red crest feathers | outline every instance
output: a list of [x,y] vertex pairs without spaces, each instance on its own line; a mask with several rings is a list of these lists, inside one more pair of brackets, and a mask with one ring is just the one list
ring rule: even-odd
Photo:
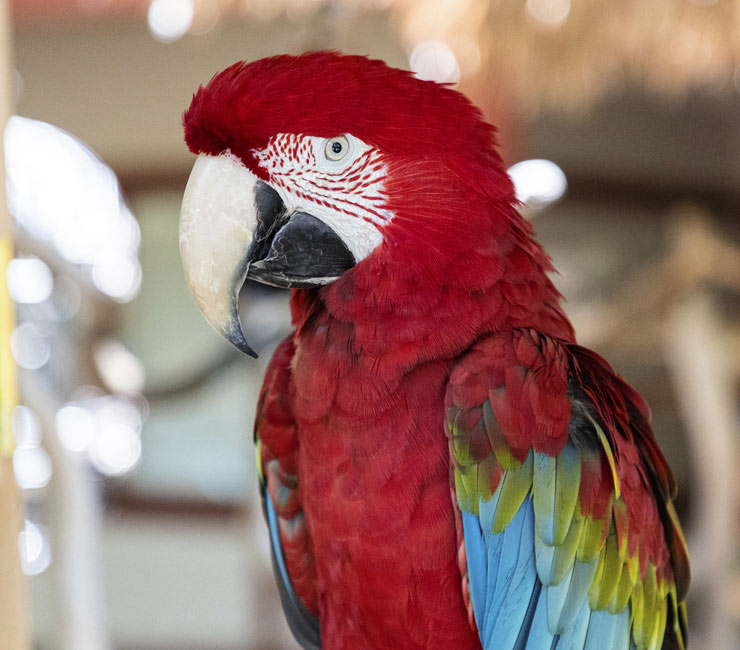
[[247,63],[237,63],[215,75],[207,85],[199,88],[183,118],[186,141],[192,152],[216,154],[229,149],[254,169],[250,150],[264,146],[277,133],[293,133],[328,137],[348,132],[388,155],[441,158],[465,173],[496,178],[494,186],[501,198],[513,199],[513,189],[495,147],[495,128],[484,121],[480,112],[464,95],[445,86],[415,78],[410,72],[389,67],[385,63],[362,56],[348,56],[329,51],[319,51],[296,56],[282,55]]

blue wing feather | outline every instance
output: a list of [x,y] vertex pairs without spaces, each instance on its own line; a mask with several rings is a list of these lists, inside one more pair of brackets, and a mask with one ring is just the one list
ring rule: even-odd
[[[463,530],[470,582],[470,590],[476,624],[479,630],[482,629],[483,621],[487,599],[487,589],[488,561],[489,555],[493,555],[494,549],[485,544],[479,519],[474,515],[462,513]],[[492,557],[493,562],[498,560]]]
[[584,646],[584,650],[599,650],[604,647],[610,648],[614,647],[614,642],[618,617],[610,614],[607,610],[601,610],[591,614],[586,638]]
[[[518,637],[537,579],[534,557],[534,514],[530,503],[529,507],[521,507],[507,528],[501,534],[501,554],[497,572],[496,588],[485,620],[486,640],[493,643],[502,650],[512,649]],[[489,563],[489,573],[493,569]]]
[[541,587],[536,572],[533,541],[534,537],[534,516],[530,500],[526,500],[504,532],[497,534],[491,533],[492,512],[496,507],[491,502],[480,504],[480,517],[466,513],[462,513],[471,595],[476,622],[484,648],[495,647],[501,650],[512,650],[520,639],[522,627],[530,624],[536,603],[533,593]]
[[547,600],[546,589],[541,589],[532,622],[529,630],[522,630],[525,642],[523,646],[524,650],[550,650],[555,647],[559,638],[558,635],[554,635],[550,632],[547,621]]
[[479,515],[461,512],[471,598],[475,620],[483,650],[627,650],[630,636],[629,607],[616,615],[604,610],[592,612],[587,596],[588,586],[594,577],[595,563],[576,562],[560,583],[552,586],[543,585],[538,575],[538,567],[546,570],[553,559],[547,545],[536,545],[534,504],[531,496],[527,497],[505,530],[497,534],[492,533],[492,519],[496,507],[495,496],[487,502],[479,502]]
[[[592,612],[586,599],[582,604],[576,615],[574,616],[572,624],[561,634],[557,647],[558,650],[583,650],[588,630],[590,619]],[[611,650],[607,644],[600,646],[605,649]]]

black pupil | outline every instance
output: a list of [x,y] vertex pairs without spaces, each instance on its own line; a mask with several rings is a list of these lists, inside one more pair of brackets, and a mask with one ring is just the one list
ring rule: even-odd
[[342,151],[342,147],[343,148],[341,143],[337,141],[336,141],[332,143],[331,148],[333,152],[333,153],[338,154]]

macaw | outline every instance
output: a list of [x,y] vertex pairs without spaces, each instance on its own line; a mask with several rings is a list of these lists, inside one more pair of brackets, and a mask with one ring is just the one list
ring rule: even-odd
[[246,278],[291,290],[292,333],[275,349],[256,408],[255,437],[261,484],[277,582],[289,624],[301,647],[316,649],[650,650],[686,648],[687,550],[674,508],[676,483],[651,431],[649,406],[598,354],[578,345],[550,278],[551,262],[518,210],[513,187],[496,148],[496,131],[463,94],[367,57],[318,52],[236,63],[199,88],[183,118],[186,144],[197,158],[183,197],[179,243],[186,277],[199,308],[215,330],[241,350],[254,356],[239,322],[238,293]]

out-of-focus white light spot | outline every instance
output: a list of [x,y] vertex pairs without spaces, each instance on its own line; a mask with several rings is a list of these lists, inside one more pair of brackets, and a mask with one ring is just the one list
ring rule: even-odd
[[526,9],[527,15],[543,26],[554,28],[562,26],[565,22],[569,14],[571,7],[571,0],[527,0],[526,5]]
[[49,124],[13,115],[8,122],[5,132],[5,153],[8,181],[8,197],[11,213],[32,234],[45,241],[53,241],[67,260],[74,262],[88,262],[95,258],[95,244],[100,233],[105,233],[120,211],[120,199],[116,176],[90,150],[69,134]]
[[120,476],[132,470],[139,461],[141,454],[141,442],[137,431],[129,424],[124,421],[112,421],[106,423],[99,431],[89,450],[90,460],[98,471],[108,476]]
[[46,533],[38,526],[27,519],[23,529],[19,534],[19,550],[23,572],[27,575],[37,575],[44,571],[51,563],[52,558],[50,545]]
[[97,412],[97,426],[101,430],[113,425],[123,424],[139,434],[141,430],[143,420],[141,412],[135,403],[129,399],[123,398],[107,397],[99,401]]
[[40,446],[42,438],[41,426],[37,415],[29,408],[18,404],[13,411],[13,429],[16,446],[29,448]]
[[563,197],[567,188],[567,181],[564,173],[556,164],[548,160],[540,159],[533,159],[518,162],[507,170],[514,184],[517,199],[523,203],[528,208],[534,210],[540,210]]
[[13,467],[17,484],[23,489],[30,489],[41,488],[47,485],[52,476],[52,465],[49,456],[41,447],[42,434],[39,419],[32,410],[24,406],[17,406],[13,413],[13,428],[16,445],[13,455]]
[[14,301],[21,303],[41,303],[51,295],[54,283],[52,274],[49,268],[41,259],[30,258],[17,258],[10,261],[7,268],[7,281],[9,293]]
[[52,475],[52,466],[51,461],[47,453],[40,447],[17,447],[14,452],[12,462],[16,481],[19,487],[23,489],[31,489],[42,488],[48,484]]
[[454,54],[448,45],[441,41],[423,41],[414,47],[409,57],[409,62],[411,69],[418,78],[442,83],[456,83],[460,81],[460,67]]
[[141,285],[141,268],[138,260],[130,257],[113,257],[94,263],[92,271],[92,278],[95,285],[98,289],[112,298],[120,302],[128,302],[137,295]]
[[[38,240],[51,243],[66,260],[77,264],[110,265],[110,260],[129,260],[128,265],[138,267],[137,253],[140,240],[138,224],[123,200],[115,174],[88,148],[73,136],[50,124],[13,115],[5,128],[5,153],[9,209],[20,225]],[[131,276],[141,275],[139,270],[123,272],[129,276],[129,290],[121,290],[121,281],[113,282],[105,272],[104,286],[115,285],[116,300],[125,300],[136,291],[136,281],[131,281]]]
[[95,392],[89,392],[78,401],[69,403],[59,410],[56,416],[57,435],[65,448],[72,452],[86,452],[88,458],[97,471],[107,476],[121,476],[135,468],[140,458],[142,450],[140,436],[143,420],[142,409],[148,405],[140,396],[127,397],[117,396],[102,396]]
[[112,339],[106,339],[96,344],[93,351],[93,355],[98,373],[107,387],[113,392],[142,392],[146,379],[146,374],[144,366],[140,359],[129,350],[119,341]]
[[152,0],[148,10],[148,26],[153,37],[162,42],[173,42],[185,35],[192,24],[194,16],[194,0]]
[[137,464],[141,455],[141,442],[139,436],[142,425],[142,414],[134,402],[126,399],[107,397],[96,400],[95,433],[93,440],[88,449],[89,458],[94,467],[103,474],[109,476],[119,476],[131,471]]
[[18,365],[23,368],[30,370],[35,370],[40,368],[46,364],[49,360],[51,355],[51,347],[47,339],[36,326],[30,323],[24,323],[15,328],[11,335],[10,340],[11,351]]
[[95,422],[94,415],[86,408],[72,404],[67,404],[58,411],[55,419],[57,435],[65,448],[72,452],[83,452],[87,450],[95,435]]

